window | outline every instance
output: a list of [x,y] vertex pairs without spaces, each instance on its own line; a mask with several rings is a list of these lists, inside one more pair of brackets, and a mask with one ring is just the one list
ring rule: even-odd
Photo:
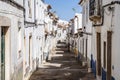
[[28,4],[29,12],[29,16],[31,19],[32,15],[32,11],[31,7],[32,9],[31,4],[31,0],[28,0]]
[[101,0],[89,0],[89,16],[90,20],[94,21],[98,20],[99,21],[101,17],[101,10],[100,12],[101,6]]
[[90,8],[89,13],[90,16],[94,15],[95,5],[95,0],[90,0],[89,5]]

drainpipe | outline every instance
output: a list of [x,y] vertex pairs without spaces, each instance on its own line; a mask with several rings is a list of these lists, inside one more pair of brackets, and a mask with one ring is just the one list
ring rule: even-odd
[[24,13],[24,29],[25,27],[25,14],[26,10],[25,5],[25,0],[23,0],[23,4],[24,10],[23,15]]
[[102,22],[99,24],[95,24],[92,26],[103,26],[104,22],[104,8],[108,6],[110,6],[116,4],[120,5],[120,1],[112,1],[112,2],[107,4],[103,6],[102,7],[102,14],[103,12],[102,17]]
[[37,3],[36,5],[36,0],[34,0],[34,17],[35,27],[37,27],[36,18],[36,7]]

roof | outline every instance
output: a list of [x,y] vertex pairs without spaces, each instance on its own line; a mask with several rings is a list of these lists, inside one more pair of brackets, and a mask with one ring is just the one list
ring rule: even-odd
[[79,0],[81,1],[77,4],[81,4],[83,0]]
[[49,10],[52,9],[51,5],[49,4],[45,4],[47,9]]
[[47,7],[48,9],[52,9],[51,5],[48,5]]
[[64,20],[59,20],[58,23],[58,27],[61,28],[66,29],[68,26],[68,22]]

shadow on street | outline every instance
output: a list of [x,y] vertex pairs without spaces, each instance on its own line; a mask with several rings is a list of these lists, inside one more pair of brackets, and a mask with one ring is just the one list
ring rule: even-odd
[[66,45],[63,41],[62,43],[58,43],[57,46],[55,53],[51,54],[51,57],[49,61],[41,65],[32,75],[29,80],[95,80],[95,79],[92,73],[88,73],[87,71],[87,67],[86,66],[82,66],[80,62],[76,61],[76,60],[73,53],[68,52],[67,50],[68,50]]

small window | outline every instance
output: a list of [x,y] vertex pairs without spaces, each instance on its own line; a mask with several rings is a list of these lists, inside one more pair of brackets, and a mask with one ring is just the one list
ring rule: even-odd
[[28,0],[28,4],[29,12],[29,16],[31,19],[32,15],[32,9],[31,4],[31,0]]

